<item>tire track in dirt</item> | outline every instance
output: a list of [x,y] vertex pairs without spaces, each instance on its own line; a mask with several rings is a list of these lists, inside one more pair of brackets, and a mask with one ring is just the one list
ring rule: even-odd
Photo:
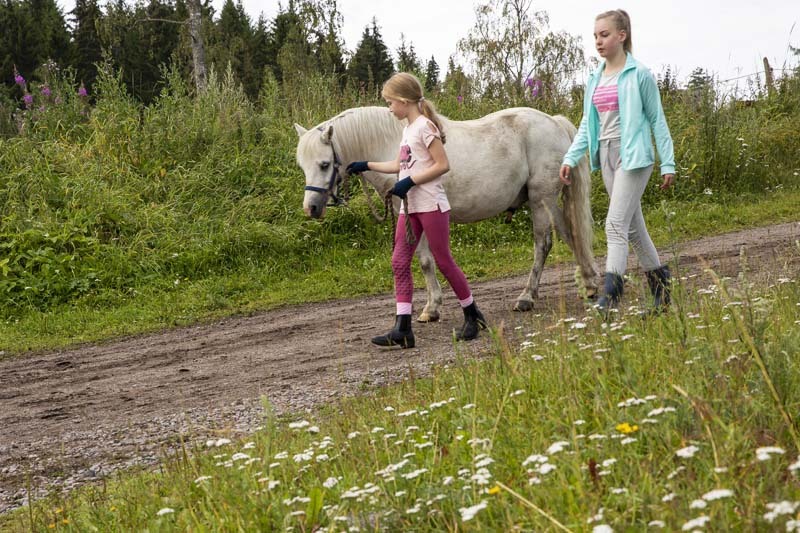
[[[403,351],[385,351],[370,346],[369,338],[391,326],[394,303],[391,294],[287,307],[255,315],[55,352],[31,354],[0,360],[0,513],[26,503],[28,477],[35,488],[31,496],[38,497],[50,489],[68,489],[134,465],[153,465],[177,442],[180,435],[201,440],[224,432],[249,433],[259,426],[264,396],[279,413],[311,408],[372,387],[399,381],[411,374],[424,375],[435,365],[453,361],[457,355],[478,357],[489,345],[488,335],[455,348],[450,332],[461,323],[461,314],[453,295],[446,293],[441,322],[416,326],[417,348]],[[696,240],[678,245],[679,268],[692,284],[711,283],[701,274],[706,262],[722,275],[736,277],[741,267],[740,250],[744,250],[753,276],[796,276],[800,270],[796,241],[800,238],[800,223],[794,222]],[[530,316],[509,311],[527,276],[517,276],[474,284],[476,299],[491,323],[505,322],[507,330],[530,322]],[[563,303],[571,313],[582,312],[574,283],[574,264],[546,268],[534,313],[555,312]],[[424,302],[424,292],[416,291],[415,301]],[[631,305],[633,288],[625,300]]]

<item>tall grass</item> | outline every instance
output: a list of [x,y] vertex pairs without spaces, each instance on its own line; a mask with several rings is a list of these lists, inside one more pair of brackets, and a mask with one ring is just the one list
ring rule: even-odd
[[[725,282],[706,277],[700,286],[683,284],[676,287],[677,311],[644,322],[634,313],[605,322],[591,315],[534,317],[514,330],[495,329],[493,348],[482,361],[462,358],[425,379],[414,379],[301,416],[275,417],[266,404],[263,429],[242,441],[220,435],[208,440],[186,435],[182,452],[167,460],[159,472],[125,476],[66,498],[55,497],[5,519],[11,529],[209,531],[491,531],[796,530],[800,496],[797,421],[785,416],[800,409],[798,350],[800,346],[800,286],[793,268],[784,273],[762,276],[755,285],[746,276]],[[786,257],[786,265],[797,265],[799,248]]]
[[[210,75],[208,91],[196,98],[176,70],[164,69],[162,92],[152,105],[142,106],[129,96],[119,74],[107,65],[100,72],[91,108],[76,92],[71,76],[54,68],[47,79],[54,95],[46,99],[31,87],[37,99],[31,109],[17,111],[18,134],[0,139],[0,317],[8,324],[68,307],[80,309],[112,309],[145,295],[171,294],[186,287],[221,277],[256,272],[276,283],[300,272],[312,275],[330,268],[330,260],[339,261],[354,273],[368,258],[385,256],[390,230],[372,223],[363,195],[356,195],[348,209],[338,210],[321,223],[304,219],[301,209],[303,176],[293,159],[297,139],[291,124],[314,125],[349,107],[380,103],[375,91],[341,86],[338,80],[322,76],[280,84],[267,76],[258,100],[250,102],[229,72]],[[711,91],[700,99],[688,93],[665,94],[665,104],[676,145],[681,177],[671,199],[723,202],[740,194],[795,187],[798,173],[796,125],[800,116],[800,77],[796,73],[784,80],[774,96],[755,94],[752,105],[742,106]],[[442,92],[433,96],[443,114],[460,119],[474,118],[509,105],[531,105],[575,117],[578,104],[562,109],[549,100],[491,100]],[[454,230],[455,240],[487,248],[528,246],[530,240],[524,216],[508,230],[499,219]],[[593,204],[596,219],[602,219],[607,201],[596,179]],[[649,208],[661,200],[653,186],[644,197]]]

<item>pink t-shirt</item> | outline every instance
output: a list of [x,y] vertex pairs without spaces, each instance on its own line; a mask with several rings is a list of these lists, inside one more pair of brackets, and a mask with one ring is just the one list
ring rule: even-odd
[[[436,126],[423,115],[420,116],[404,128],[400,149],[400,166],[399,179],[418,174],[431,167],[435,163],[428,148],[435,138],[441,138],[440,133]],[[408,203],[409,213],[434,211],[439,210],[446,212],[451,209],[443,185],[443,175],[423,184],[416,185],[409,190],[406,200]]]

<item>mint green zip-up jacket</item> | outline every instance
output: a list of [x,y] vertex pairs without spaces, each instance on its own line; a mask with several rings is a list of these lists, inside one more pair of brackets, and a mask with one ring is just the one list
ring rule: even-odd
[[[651,131],[654,136],[660,160],[661,175],[674,173],[675,169],[673,144],[661,103],[659,91],[654,77],[651,72],[628,53],[625,65],[619,76],[618,85],[618,96],[621,134],[620,149],[623,170],[631,170],[646,167],[655,163]],[[597,86],[605,65],[603,62],[588,80],[584,97],[583,116],[577,133],[562,163],[575,168],[588,147],[592,171],[600,169],[599,152],[599,114],[592,102],[592,97]]]

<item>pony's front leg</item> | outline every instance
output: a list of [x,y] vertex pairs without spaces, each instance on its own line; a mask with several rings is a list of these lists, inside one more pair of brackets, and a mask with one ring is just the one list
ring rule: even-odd
[[416,320],[419,322],[434,322],[439,320],[440,316],[439,310],[442,304],[442,290],[435,271],[435,262],[432,254],[430,250],[426,236],[423,234],[420,239],[416,252],[420,262],[420,266],[426,282],[427,296],[427,301],[423,310]]
[[526,285],[516,301],[513,310],[524,312],[531,311],[533,308],[534,299],[538,298],[538,287],[546,259],[552,247],[553,242],[552,237],[552,229],[551,216],[543,206],[538,206],[535,210],[531,205],[535,248],[534,249],[534,263]]

